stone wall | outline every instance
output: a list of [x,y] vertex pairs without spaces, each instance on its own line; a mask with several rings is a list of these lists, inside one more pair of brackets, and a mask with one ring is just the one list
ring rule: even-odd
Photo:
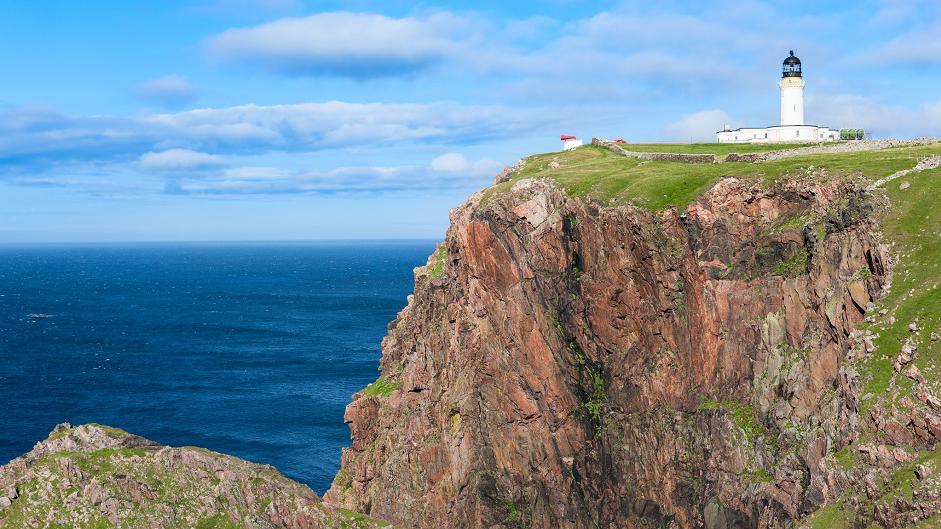
[[627,151],[615,143],[597,138],[592,138],[592,144],[606,148],[611,151],[625,156],[660,161],[670,161],[684,163],[717,163],[717,158],[715,154],[688,154],[672,153]]

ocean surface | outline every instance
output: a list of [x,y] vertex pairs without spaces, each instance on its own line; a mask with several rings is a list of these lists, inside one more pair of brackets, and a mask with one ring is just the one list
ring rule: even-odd
[[413,288],[412,268],[424,264],[435,245],[430,241],[397,242],[248,243],[0,247],[0,465],[27,451],[59,422],[109,424],[169,445],[195,445],[270,465],[323,494],[339,467],[341,447],[349,445],[349,432],[342,414],[352,394],[376,378],[382,336]]

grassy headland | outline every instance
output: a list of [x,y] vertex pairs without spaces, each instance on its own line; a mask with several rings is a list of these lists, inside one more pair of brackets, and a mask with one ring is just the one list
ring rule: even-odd
[[[589,145],[569,151],[533,155],[526,158],[522,168],[511,175],[510,181],[495,185],[487,191],[487,199],[510,189],[515,181],[528,178],[548,178],[557,182],[572,196],[596,199],[610,205],[633,204],[657,211],[671,206],[684,207],[724,177],[762,179],[770,182],[813,171],[825,170],[832,177],[861,175],[874,181],[904,169],[912,168],[923,157],[941,154],[941,144],[926,146],[897,148],[874,151],[805,155],[758,163],[736,162],[709,164],[691,164],[668,161],[654,161],[622,156],[599,146]],[[719,154],[730,146],[720,144],[646,144],[663,152],[689,153],[703,149],[708,145],[715,149],[706,152]],[[782,145],[735,145],[735,151],[741,152],[750,147],[779,151]],[[624,148],[631,149],[640,144],[627,144]]]

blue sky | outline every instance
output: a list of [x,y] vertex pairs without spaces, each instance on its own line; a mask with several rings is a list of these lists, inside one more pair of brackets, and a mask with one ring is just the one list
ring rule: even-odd
[[777,119],[779,65],[791,48],[804,60],[808,122],[835,127],[865,127],[878,137],[941,135],[941,4],[935,0],[880,0],[799,2],[735,0],[588,2],[455,2],[251,0],[97,2],[5,0],[0,29],[0,242],[228,240],[370,238],[442,238],[450,210],[523,155],[559,149],[559,133],[621,137],[634,141],[708,141],[720,125],[768,125]]

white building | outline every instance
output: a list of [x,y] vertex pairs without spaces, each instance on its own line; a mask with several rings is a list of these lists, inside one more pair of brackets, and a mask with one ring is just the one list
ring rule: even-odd
[[741,128],[732,130],[729,126],[725,126],[723,131],[716,132],[716,140],[720,143],[759,143],[782,142],[804,142],[811,143],[835,141],[840,139],[839,131],[831,128],[804,124],[804,85],[801,62],[792,51],[783,63],[783,74],[780,83],[781,96],[780,125],[761,128]]
[[574,136],[570,135],[561,135],[560,139],[563,143],[563,151],[565,151],[579,147],[583,145],[583,141]]

